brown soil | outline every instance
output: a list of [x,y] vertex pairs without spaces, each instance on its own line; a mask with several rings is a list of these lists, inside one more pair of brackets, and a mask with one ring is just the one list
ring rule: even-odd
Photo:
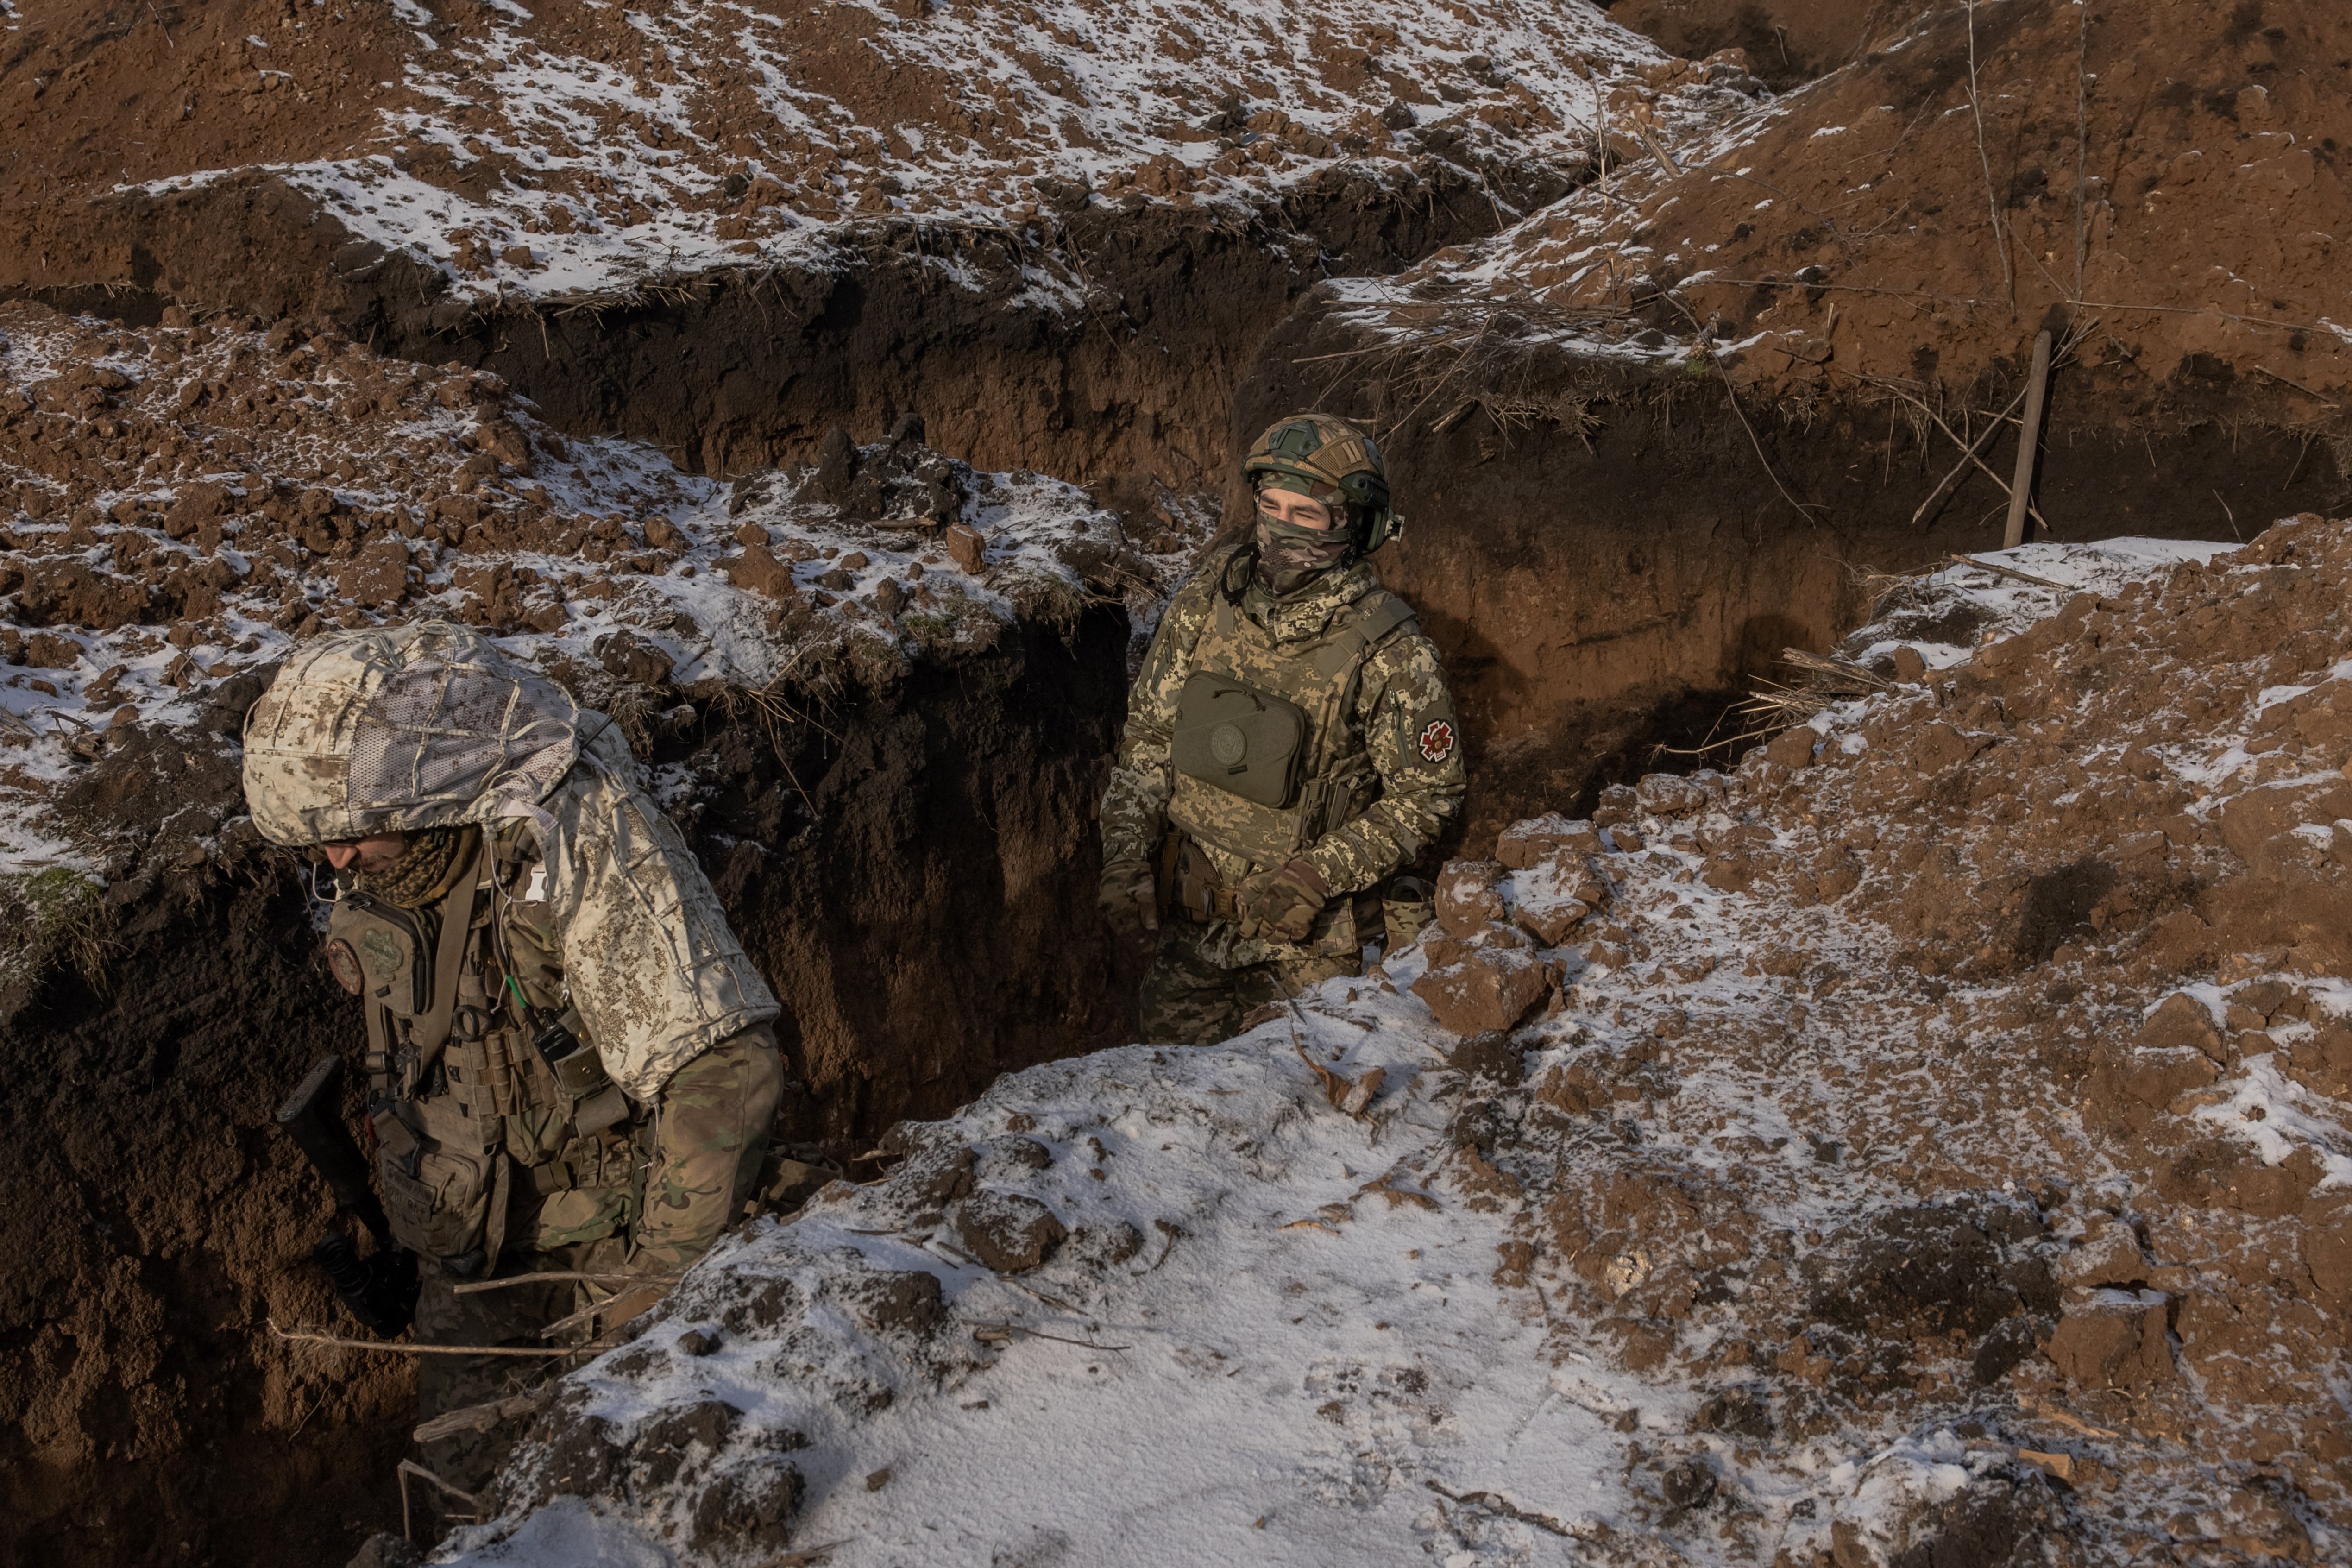
[[1727,49],[1740,49],[1757,76],[1779,91],[1799,87],[1852,61],[1911,17],[1911,8],[1896,0],[1612,0],[1607,8],[1612,19],[1643,34],[1675,55],[1698,60]]
[[[2016,1463],[2018,1533],[2072,1538],[2080,1562],[2315,1561],[2352,1520],[2352,1428],[2337,1398],[2352,1294],[2352,1210],[2339,1177],[2352,1110],[2352,1038],[2335,1011],[2352,923],[2343,852],[2352,718],[2334,670],[2352,647],[2339,608],[2352,582],[2352,526],[2306,516],[2209,567],[2181,566],[2108,597],[2083,594],[2050,619],[1836,718],[1751,752],[1731,777],[1654,778],[1603,797],[1595,821],[1633,837],[1590,861],[1605,906],[1578,935],[1617,974],[1570,994],[1573,1057],[1518,1098],[1498,1093],[1462,1112],[1463,1163],[1527,1215],[1528,1243],[1502,1260],[1510,1283],[1541,1283],[1563,1348],[1595,1340],[1634,1370],[1685,1373],[1721,1392],[1709,1424],[1774,1451],[1857,1423],[1884,1436],[1946,1428]],[[1932,1511],[1910,1521],[1910,1546],[1959,1531]],[[1811,1159],[1787,1161],[1757,1132],[1809,1140]],[[1819,1215],[1801,1236],[1762,1220],[1772,1210]],[[1545,847],[1504,845],[1512,864],[1532,864]]]
[[[392,355],[493,370],[562,430],[583,436],[614,430],[656,442],[687,468],[721,476],[807,457],[836,423],[870,440],[907,412],[922,414],[936,444],[984,467],[1032,468],[1091,482],[1142,472],[1183,489],[1213,485],[1223,470],[1231,389],[1255,342],[1323,276],[1392,273],[1435,248],[1494,232],[1497,210],[1477,176],[1438,160],[1415,166],[1333,168],[1253,217],[1155,204],[1131,211],[1088,202],[1042,216],[1029,232],[892,220],[847,236],[825,259],[707,274],[584,313],[509,308],[453,294],[441,272],[355,240],[339,220],[268,176],[235,176],[186,194],[113,197],[79,209],[41,263],[13,269],[0,247],[0,290],[152,326],[176,302],[200,317],[221,308],[333,331]],[[1568,188],[1569,174],[1532,175],[1519,197],[1532,205]],[[943,279],[951,265],[971,286]]]
[[[1968,104],[1967,13],[1947,5],[1777,104],[1702,165],[1703,137],[1678,144],[1691,167],[1673,177],[1623,129],[1608,193],[1591,184],[1496,240],[1438,254],[1381,289],[1339,281],[1319,289],[1262,346],[1234,415],[1237,434],[1289,405],[1314,405],[1370,420],[1395,456],[1410,532],[1392,569],[1464,675],[1485,826],[1662,763],[1649,747],[1717,739],[1724,702],[1791,645],[1821,651],[1862,607],[1853,575],[1999,543],[2016,435],[1997,429],[1972,467],[1915,523],[1914,517],[2020,385],[2037,328],[2080,334],[2053,374],[2035,498],[2053,536],[2249,537],[2278,515],[2343,505],[2352,443],[2339,404],[2352,364],[2326,259],[2352,214],[2336,149],[2352,139],[2336,61],[2352,52],[2339,8],[2310,4],[2235,11],[2143,1],[2101,12],[2027,0],[1977,9],[1983,159]],[[1615,97],[1622,128],[1727,63],[1661,67]],[[1660,37],[1711,48],[1745,9],[1660,6]],[[2074,289],[2078,68],[2086,61],[2083,289]],[[2010,309],[1984,193],[1989,159],[2019,292]],[[1858,5],[1805,15],[1864,32],[1882,19]]]
[[[1635,314],[1602,335],[1621,339],[1651,326],[1682,338],[1706,323],[1736,382],[1774,398],[1969,393],[1989,381],[2006,397],[2036,328],[2053,323],[2085,334],[2056,395],[2060,407],[2095,403],[2168,427],[2218,413],[2320,434],[2341,428],[2336,407],[2352,373],[2333,259],[2352,226],[2342,148],[2352,144],[2352,22],[2332,4],[2218,6],[2145,0],[2093,11],[2043,0],[1976,9],[1976,112],[1970,107],[1969,16],[1947,4],[1851,67],[1794,93],[1728,151],[1684,144],[1677,176],[1635,148],[1608,199],[1591,190],[1515,230],[1490,264],[1491,289],[1536,317]],[[1660,85],[1621,94],[1620,112],[1672,86],[1672,73],[1656,73]]]
[[[1181,205],[1239,191],[1256,205],[1291,173],[1333,161],[1411,159],[1434,126],[1461,162],[1501,173],[1561,121],[1537,86],[1592,27],[1519,16],[1507,5],[1344,16],[1265,50],[1236,75],[1223,68],[1264,28],[1260,17],[1213,7],[1129,35],[1128,19],[1087,3],[887,11],[757,7],[728,16],[570,9],[530,16],[460,0],[431,0],[421,26],[369,0],[311,11],[267,0],[233,6],[170,5],[134,13],[83,0],[20,21],[0,57],[0,131],[13,154],[0,169],[0,207],[43,234],[75,204],[116,185],[264,164],[383,156],[403,174],[480,200],[520,183],[563,196],[536,221],[459,247],[458,270],[479,271],[511,240],[646,223],[647,202],[703,211],[745,252],[813,222],[915,211],[994,221],[1035,216],[1085,164],[1109,164],[1097,184]],[[1165,150],[1221,142],[1233,155],[1200,171],[1173,166]],[[1455,54],[1465,26],[1511,47],[1465,66]],[[1382,124],[1378,112],[1394,103],[1414,110],[1412,126]],[[1289,123],[1292,114],[1330,122],[1329,135]],[[1269,105],[1282,122],[1244,123]]]
[[334,1005],[292,880],[246,864],[121,908],[105,994],[63,978],[37,996],[10,996],[0,1023],[0,1089],[7,1152],[0,1157],[0,1333],[1,1560],[31,1563],[309,1563],[341,1561],[356,1529],[397,1517],[391,1469],[405,1448],[408,1368],[387,1357],[359,1376],[323,1376],[267,1344],[263,1321],[329,1322],[339,1308],[307,1256],[326,1217],[320,1193],[268,1124],[278,1100],[320,1053],[359,1046],[348,1010]]
[[[1473,771],[1472,839],[1517,817],[1592,799],[1600,785],[1709,759],[1657,752],[1724,741],[1741,731],[1724,712],[1759,677],[1784,680],[1783,648],[1826,649],[1865,612],[1864,575],[2000,543],[2000,498],[1979,476],[1920,529],[1908,521],[1952,461],[1951,444],[1875,410],[1828,405],[1807,417],[1727,404],[1720,380],[1610,369],[1538,345],[1506,342],[1433,399],[1428,363],[1457,364],[1458,348],[1392,356],[1368,343],[1348,310],[1314,300],[1268,341],[1235,408],[1237,434],[1310,399],[1383,429],[1408,531],[1381,559],[1384,577],[1414,603],[1444,654],[1461,701]],[[2182,430],[2159,445],[2091,422],[2105,409],[2075,407],[2043,455],[2039,489],[2042,511],[2066,524],[2055,537],[2229,537],[2230,510],[2248,531],[2292,508],[2339,504],[2347,488],[2334,464],[2290,433],[2214,423]],[[1513,410],[1549,399],[1571,400],[1580,434]],[[1812,523],[1799,526],[1775,479],[1812,507]]]
[[[1958,454],[1906,394],[1971,435],[2005,403],[2035,327],[2097,321],[2057,377],[2039,502],[2062,534],[2215,535],[2344,499],[2334,441],[2347,375],[2325,264],[2341,233],[2342,19],[2317,1],[2223,9],[2142,0],[2095,13],[2080,58],[2076,7],[2018,0],[1977,7],[1986,148],[1979,161],[1958,8],[1781,102],[1752,143],[1671,179],[1620,131],[1610,194],[1573,195],[1483,252],[1424,263],[1374,310],[1320,278],[1391,273],[1496,227],[1590,171],[1281,147],[1294,175],[1245,217],[1143,185],[1002,192],[1024,238],[872,212],[833,263],[712,275],[586,311],[488,312],[435,269],[381,251],[273,176],[246,173],[176,195],[88,198],[118,179],[362,151],[399,94],[362,108],[320,90],[328,72],[400,80],[389,22],[312,32],[223,15],[184,57],[181,15],[53,14],[10,35],[0,73],[0,289],[120,314],[54,383],[0,409],[12,661],[44,681],[99,628],[192,629],[181,689],[197,692],[242,662],[217,626],[224,541],[267,564],[270,619],[286,629],[404,613],[429,567],[466,567],[478,619],[510,628],[677,564],[649,527],[661,496],[601,519],[531,493],[589,435],[618,427],[717,476],[811,457],[835,425],[869,438],[915,412],[943,451],[1093,480],[1133,517],[1220,483],[1234,444],[1293,406],[1328,405],[1380,426],[1413,529],[1382,563],[1450,657],[1476,776],[1469,837],[1657,766],[1654,742],[1694,744],[1784,646],[1825,648],[1868,608],[1859,574],[1993,542],[1998,494],[1974,476],[1917,530],[1908,520]],[[261,1339],[260,1318],[331,1319],[303,1256],[320,1195],[262,1121],[278,1092],[339,1031],[283,866],[236,842],[226,784],[159,780],[171,748],[131,720],[87,747],[102,825],[127,828],[110,994],[63,970],[0,1003],[0,1093],[21,1122],[0,1199],[18,1219],[0,1331],[12,1359],[8,1553],[61,1562],[332,1560],[347,1521],[388,1522],[385,1468],[399,1442],[400,1373],[327,1392]],[[697,711],[645,741],[696,781],[681,809],[744,935],[797,1019],[791,1132],[847,1153],[898,1116],[944,1112],[1003,1069],[1118,1032],[1123,980],[1094,934],[1087,814],[1122,697],[1128,627],[1108,605],[949,648],[936,663],[839,661],[780,710],[726,689],[583,664],[589,695]],[[2331,635],[2316,602],[2281,589],[2183,611],[2217,638],[2257,610],[2307,635],[2175,658],[2143,603],[2112,658],[2064,628],[2032,669],[1972,672],[1959,731],[2012,735],[1979,762],[1742,773],[1743,808],[1811,838],[1748,874],[1803,901],[1848,871],[1924,963],[1981,968],[1985,1038],[2026,1043],[2038,1077],[1997,1050],[1962,1058],[1982,1092],[2055,1103],[2089,1073],[2139,1070],[2111,1045],[2125,993],[2224,953],[2330,948],[2331,877],[2273,841],[2166,843],[2163,880],[2116,836],[2139,805],[2094,823],[2001,771],[2029,749],[2050,781],[2069,765],[2020,715],[2095,663],[2117,734],[2194,680],[2235,681],[2195,723],[2221,724],[2262,658],[2302,660]],[[2251,1317],[2337,1353],[2275,1287],[2184,1230],[2236,1165],[2180,1166],[2170,1099],[2091,1151],[2044,1126],[2041,1170],[2095,1157],[2151,1178],[2147,1244]],[[1844,59],[1874,11],[1621,4],[1694,54],[1733,44],[1785,80]],[[1882,1355],[1865,1321],[1785,1334],[1814,1300],[1795,1270],[1756,1298],[1781,1315],[1760,1355],[1801,1389],[1927,1356],[1927,1330]],[[210,449],[263,479],[200,518],[175,500],[100,515],[100,495],[193,485]],[[793,198],[709,220],[855,209],[879,183],[806,151]],[[2317,1499],[2326,1484],[2281,1457],[2326,1452],[2302,1425],[2269,1449],[2225,1418],[2231,1463]],[[1934,837],[1984,889],[1928,909],[1903,847]],[[302,62],[289,86],[224,91],[246,30]],[[1888,1310],[1989,1344],[1968,1269],[1944,1297]],[[358,504],[331,494],[387,453],[415,468],[415,494]],[[2083,289],[2074,289],[2075,91],[2090,65]],[[1629,1345],[1673,1344],[1670,1290],[1608,1313]],[[1561,1215],[1671,1215],[1686,1210],[1634,1189],[1565,1202]],[[1665,68],[1619,104],[1664,109],[1717,66]],[[505,166],[416,156],[410,172],[461,190]],[[1989,161],[2017,283],[2012,311],[1985,208]],[[1893,823],[1873,844],[1815,842],[1823,820]],[[2300,1188],[2263,1225],[2336,1226]],[[1901,1179],[1923,1193],[1964,1185],[1919,1150]],[[1593,1070],[1641,1096],[1662,1072],[1632,1058]],[[540,583],[512,570],[525,548],[580,558]],[[1914,1062],[1889,1058],[1871,1084],[1896,1105]],[[1031,266],[1078,304],[1021,302]],[[1871,1219],[1830,1253],[1874,1257]],[[1725,371],[1688,341],[1714,318]],[[2221,588],[2185,574],[2167,610]],[[21,305],[0,331],[60,331]],[[272,342],[240,313],[301,320]],[[1898,801],[1916,775],[1961,781]],[[444,37],[485,25],[444,7]],[[1901,983],[1873,1004],[1926,1007]]]
[[[741,552],[714,563],[756,593],[772,636],[800,652],[793,679],[752,689],[684,668],[629,630],[676,634],[670,602],[641,595],[710,547],[667,521],[683,482],[662,472],[569,490],[572,468],[599,457],[553,436],[493,377],[394,362],[339,339],[210,326],[112,327],[22,304],[0,307],[6,364],[26,374],[0,395],[0,587],[12,596],[0,679],[47,693],[66,746],[20,725],[1,731],[0,798],[95,854],[105,898],[79,953],[68,942],[0,997],[0,1092],[22,1123],[0,1177],[0,1203],[16,1224],[0,1321],[17,1375],[0,1384],[11,1500],[0,1556],[55,1562],[340,1562],[360,1533],[395,1519],[384,1478],[405,1447],[406,1368],[329,1384],[263,1324],[341,1322],[308,1257],[324,1196],[268,1115],[319,1053],[352,1042],[317,954],[291,860],[259,845],[243,814],[235,734],[268,675],[257,621],[299,635],[418,613],[420,595],[498,631],[563,633],[583,609],[622,610],[606,642],[551,665],[584,700],[620,716],[649,763],[681,770],[674,802],[746,943],[788,1005],[782,1043],[803,1089],[779,1120],[782,1134],[846,1160],[902,1116],[945,1113],[1002,1072],[1122,1034],[1132,984],[1092,920],[1092,840],[1074,833],[1096,798],[1125,683],[1130,626],[1116,597],[1155,570],[1112,539],[1066,550],[1079,582],[1023,574],[1008,533],[985,562],[948,538],[918,582],[837,591],[793,584],[792,559],[888,549],[873,521],[996,485],[911,437],[838,457],[817,531],[741,522]],[[953,610],[961,581],[1025,604],[1017,619]],[[34,914],[0,884],[12,951]],[[627,503],[626,516],[581,510],[581,493]],[[1164,521],[1156,546],[1183,549],[1181,518]]]
[[[15,1119],[0,1208],[13,1218],[0,1337],[17,1350],[0,1394],[13,1444],[0,1558],[53,1563],[339,1563],[365,1532],[397,1525],[389,1467],[406,1449],[407,1378],[396,1363],[362,1384],[323,1386],[262,1324],[338,1325],[341,1313],[306,1255],[326,1214],[323,1192],[268,1121],[278,1100],[321,1051],[356,1047],[310,932],[297,874],[240,827],[235,751],[192,773],[184,737],[123,727],[70,802],[115,849],[110,876],[119,907],[100,994],[62,965],[0,1015],[0,1098]],[[1132,984],[1089,921],[1096,867],[1067,829],[1091,807],[1125,679],[1127,626],[1118,611],[1091,611],[1067,633],[1027,627],[950,668],[926,666],[879,690],[835,683],[820,730],[705,692],[709,719],[660,743],[697,780],[696,803],[679,810],[748,949],[786,1001],[786,1055],[803,1086],[779,1120],[782,1134],[848,1158],[899,1117],[946,1113],[1002,1072],[1118,1037]],[[231,826],[209,864],[179,861],[192,800]]]

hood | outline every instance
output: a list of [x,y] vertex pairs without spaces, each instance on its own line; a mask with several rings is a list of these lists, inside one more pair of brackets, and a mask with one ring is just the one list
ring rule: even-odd
[[571,767],[580,750],[581,710],[567,694],[469,628],[429,621],[321,636],[292,657],[247,716],[243,783],[256,827],[273,843],[296,847],[458,824],[487,822],[544,800]]

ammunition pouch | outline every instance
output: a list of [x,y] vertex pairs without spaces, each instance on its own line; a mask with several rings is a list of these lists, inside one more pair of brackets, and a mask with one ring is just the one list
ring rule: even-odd
[[434,1146],[421,1150],[407,1161],[385,1152],[379,1173],[383,1201],[392,1233],[400,1245],[422,1257],[448,1262],[478,1250],[487,1227],[501,1152],[474,1153]]
[[575,1008],[569,1008],[540,1030],[532,1041],[561,1098],[561,1108],[575,1133],[585,1137],[625,1120],[631,1110],[624,1091],[611,1082],[600,1051],[578,1036],[583,1020]]
[[1300,773],[1307,763],[1308,723],[1305,711],[1290,700],[1253,688],[1223,674],[1206,670],[1192,675],[1181,690],[1171,743],[1171,761],[1179,773],[1274,811],[1288,809],[1297,796]]

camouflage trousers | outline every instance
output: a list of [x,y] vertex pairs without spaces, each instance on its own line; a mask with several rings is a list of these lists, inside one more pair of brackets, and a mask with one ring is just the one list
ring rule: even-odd
[[1179,916],[1164,924],[1158,952],[1140,986],[1139,1031],[1141,1041],[1155,1044],[1205,1045],[1231,1038],[1250,1011],[1329,979],[1362,973],[1360,954],[1340,953],[1225,968],[1206,958],[1200,947],[1210,928]]
[[[487,1278],[502,1279],[551,1272],[665,1275],[677,1273],[698,1258],[741,1212],[757,1182],[782,1087],[782,1063],[770,1030],[763,1025],[724,1041],[677,1069],[634,1140],[635,1177],[625,1189],[569,1189],[543,1197],[526,1171],[513,1171],[506,1234],[511,1237],[575,1237],[578,1231],[543,1225],[544,1212],[557,1204],[611,1215],[611,1233],[562,1245],[509,1247]],[[540,1329],[627,1288],[565,1281],[458,1294],[460,1280],[428,1264],[422,1279],[414,1328],[418,1343],[485,1345],[541,1344]],[[425,1419],[523,1390],[569,1365],[509,1357],[434,1355],[417,1358],[419,1415]],[[425,1446],[426,1462],[452,1484],[471,1491],[486,1481],[520,1431],[512,1423],[483,1433],[464,1432]],[[587,1338],[585,1323],[569,1338]]]

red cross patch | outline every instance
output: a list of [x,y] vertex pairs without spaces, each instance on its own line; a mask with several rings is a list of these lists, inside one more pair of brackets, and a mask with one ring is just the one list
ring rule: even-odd
[[1453,754],[1456,742],[1455,731],[1449,721],[1439,719],[1431,721],[1421,731],[1418,738],[1419,751],[1425,762],[1434,764],[1443,763]]

